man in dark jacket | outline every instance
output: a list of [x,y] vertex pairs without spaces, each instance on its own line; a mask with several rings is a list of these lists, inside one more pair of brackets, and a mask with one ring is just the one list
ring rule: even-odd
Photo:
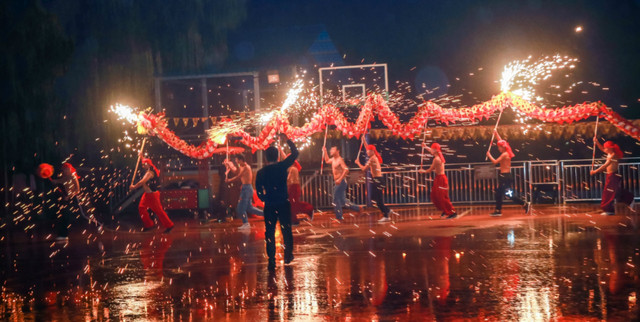
[[290,140],[284,134],[280,134],[281,141],[286,141],[290,148],[291,153],[285,160],[278,162],[279,151],[274,147],[269,147],[265,152],[265,156],[267,165],[258,171],[256,178],[256,188],[258,196],[265,204],[264,211],[266,248],[269,259],[268,270],[275,270],[275,229],[276,221],[280,220],[281,230],[285,246],[284,251],[284,258],[285,264],[289,264],[293,259],[293,240],[291,228],[291,212],[290,203],[288,199],[287,180],[288,167],[291,167],[298,156],[298,151],[294,143]]

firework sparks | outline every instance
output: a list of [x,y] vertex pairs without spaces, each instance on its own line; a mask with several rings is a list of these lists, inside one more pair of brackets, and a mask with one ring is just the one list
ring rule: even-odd
[[226,143],[227,137],[229,135],[241,131],[241,125],[233,122],[224,122],[219,125],[213,127],[207,130],[208,135],[210,139],[219,145],[222,145]]
[[528,101],[541,101],[544,99],[536,94],[536,88],[541,82],[549,79],[555,71],[567,68],[573,69],[578,59],[565,56],[556,55],[551,57],[548,56],[535,62],[531,62],[531,56],[522,61],[514,61],[505,66],[500,83],[502,92],[511,92],[522,97]]
[[302,78],[298,78],[291,88],[288,92],[285,100],[281,107],[277,110],[271,110],[262,114],[258,116],[258,120],[261,125],[265,125],[269,123],[278,112],[282,115],[288,115],[290,109],[291,109],[298,103],[300,95],[302,92],[304,83]]
[[[534,101],[542,107],[545,108],[544,98],[536,93],[536,89],[540,86],[542,82],[549,80],[553,75],[553,73],[563,69],[573,69],[578,59],[565,56],[556,55],[554,56],[547,56],[534,62],[531,61],[531,56],[524,60],[520,61],[514,61],[506,65],[503,71],[500,83],[502,92],[511,92],[530,102]],[[525,134],[534,127],[539,130],[541,126],[540,124],[533,126],[527,123],[531,118],[516,110],[517,117],[516,121],[522,124],[521,128]]]
[[123,105],[116,102],[115,106],[111,106],[109,111],[115,113],[118,117],[119,120],[123,120],[132,124],[136,124],[138,122],[139,118],[138,119],[138,114],[135,110],[135,109],[127,105]]

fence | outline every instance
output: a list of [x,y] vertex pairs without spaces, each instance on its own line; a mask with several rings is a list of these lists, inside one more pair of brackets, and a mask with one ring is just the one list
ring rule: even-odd
[[[538,160],[513,162],[511,172],[514,177],[514,186],[515,190],[535,203],[559,203],[600,200],[605,177],[603,173],[590,176],[591,160]],[[486,170],[487,163],[470,163],[466,164],[448,164],[445,172],[449,181],[449,196],[453,203],[465,203],[470,204],[491,203],[495,201],[494,190],[497,185],[497,168],[489,170],[495,172],[488,176],[480,175],[482,169]],[[430,202],[430,194],[432,175],[419,173],[417,167],[385,168],[383,172],[385,186],[383,193],[385,203],[392,205],[417,205]],[[302,199],[312,204],[317,208],[332,208],[332,190],[334,185],[331,174],[303,173],[301,179],[303,186]],[[633,192],[635,196],[640,196],[640,174],[638,170],[640,158],[628,158],[619,163],[619,172],[622,177],[623,186]],[[367,178],[356,178],[362,174],[359,170],[352,170],[347,193],[350,200],[357,204],[366,204]]]
[[[604,183],[605,175],[601,173],[594,176],[590,176],[591,160],[538,160],[534,161],[512,161],[512,171],[515,190],[535,203],[560,203],[593,201],[600,200]],[[453,203],[481,204],[495,202],[494,191],[497,185],[497,168],[487,163],[468,163],[464,164],[447,164],[445,172],[449,181],[449,196]],[[431,202],[430,193],[433,175],[419,173],[417,167],[395,167],[383,169],[384,187],[383,195],[385,202],[390,205],[418,205]],[[300,179],[303,184],[302,200],[309,202],[317,208],[331,208],[334,182],[329,171],[322,174],[303,172]],[[638,170],[640,158],[628,158],[619,162],[619,172],[622,177],[623,186],[640,198],[640,174]],[[359,169],[352,169],[347,193],[350,200],[357,204],[367,204],[367,182]],[[118,205],[128,193],[128,173],[121,173],[117,179],[111,182],[109,195],[112,207]]]

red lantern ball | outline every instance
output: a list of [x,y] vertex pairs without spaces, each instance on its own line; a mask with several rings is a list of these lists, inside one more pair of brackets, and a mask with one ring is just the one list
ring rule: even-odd
[[46,179],[50,178],[53,174],[54,173],[54,169],[52,165],[45,163],[43,163],[38,166],[38,170],[37,173],[41,178]]

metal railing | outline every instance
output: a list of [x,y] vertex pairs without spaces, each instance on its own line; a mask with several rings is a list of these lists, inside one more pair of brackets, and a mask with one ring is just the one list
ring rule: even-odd
[[[591,160],[537,160],[535,161],[513,161],[511,172],[514,178],[514,189],[522,196],[536,203],[559,203],[600,200],[605,177],[602,173],[590,176]],[[429,174],[420,174],[415,167],[383,168],[384,184],[383,196],[386,204],[393,205],[417,205],[431,202],[430,195],[433,176]],[[497,185],[497,167],[495,178],[478,178],[475,170],[477,166],[487,165],[487,163],[468,163],[466,164],[447,164],[445,172],[449,181],[449,195],[452,203],[492,203],[495,199],[495,189]],[[303,187],[302,199],[319,208],[332,208],[332,192],[334,184],[331,174],[301,173],[301,181],[308,183]],[[629,158],[621,161],[619,165],[619,172],[622,177],[623,186],[640,198],[640,158]],[[347,195],[348,199],[357,204],[367,204],[366,196],[367,180],[363,177],[359,180],[350,180]],[[351,169],[352,178],[358,174],[360,169]]]
[[[514,178],[514,189],[522,196],[536,203],[558,203],[596,201],[600,200],[605,179],[605,174],[590,175],[591,160],[538,160],[534,161],[513,161],[511,171]],[[395,167],[383,169],[384,183],[383,195],[385,202],[390,205],[418,205],[432,202],[430,196],[433,174],[419,174],[417,167]],[[487,166],[489,163],[467,163],[465,164],[447,164],[445,172],[449,181],[449,196],[453,203],[477,204],[494,202],[498,168],[495,168],[496,177],[490,178],[479,178],[475,170],[480,166]],[[302,200],[311,203],[316,208],[332,208],[334,181],[329,171],[320,176],[317,172],[301,172],[301,182],[305,183],[302,188]],[[640,158],[626,158],[619,163],[619,173],[622,177],[623,187],[631,191],[636,197],[640,197]],[[359,169],[351,169],[347,197],[356,204],[367,204],[367,180]],[[129,173],[122,173],[110,183],[110,205],[115,208],[128,193]]]
[[[564,160],[560,162],[561,175],[563,180],[562,189],[563,202],[580,201],[591,201],[600,200],[605,180],[605,174],[601,173],[593,176],[590,175],[591,165],[591,160]],[[637,170],[640,165],[640,158],[630,158],[619,161],[618,172],[622,178],[622,186],[632,192],[635,197],[640,197],[640,172]]]

